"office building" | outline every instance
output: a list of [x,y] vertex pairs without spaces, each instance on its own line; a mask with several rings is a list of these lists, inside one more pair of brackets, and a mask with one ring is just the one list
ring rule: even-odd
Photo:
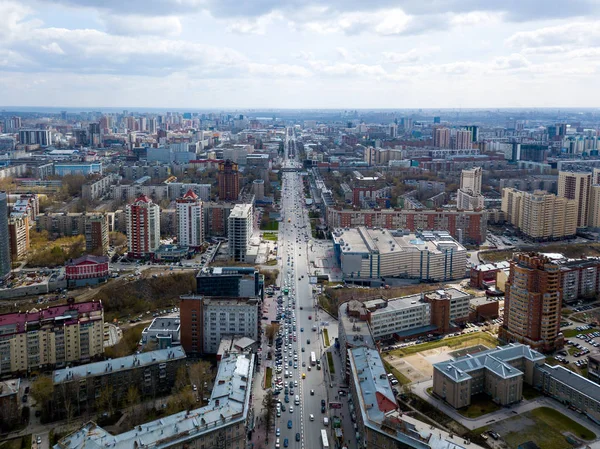
[[[351,416],[356,423],[356,433],[355,438],[359,449],[417,448],[422,449],[481,449],[481,446],[450,434],[443,430],[402,413],[397,404],[396,399],[388,378],[384,364],[377,350],[364,347],[358,347],[348,350],[349,368],[349,380],[350,396],[352,400]],[[342,441],[337,438],[336,445],[343,446]]]
[[376,285],[372,281],[379,280],[389,277],[418,279],[422,281],[444,281],[463,278],[465,274],[466,258],[466,249],[446,232],[432,232],[426,231],[415,234],[391,231],[386,229],[358,227],[353,229],[335,229],[333,233],[334,253],[340,265],[345,282],[363,282],[370,285]]
[[196,276],[196,293],[200,295],[226,297],[255,297],[264,298],[264,277],[258,270],[253,267],[207,267],[198,272]]
[[109,231],[108,216],[105,214],[94,214],[90,215],[87,215],[85,221],[85,230],[86,252],[98,255],[104,255],[108,254],[109,246]]
[[69,363],[86,362],[103,355],[104,329],[103,310],[102,303],[98,301],[75,303],[21,312],[0,314],[0,376],[12,373],[25,373],[37,370],[64,366]]
[[29,249],[29,220],[27,215],[13,212],[8,219],[8,228],[10,244],[10,253],[12,261],[25,257]]
[[179,314],[154,318],[150,325],[143,330],[141,341],[143,346],[147,348],[148,346],[159,349],[163,349],[181,345],[180,344],[180,323]]
[[107,256],[84,255],[76,259],[70,259],[66,264],[66,273],[67,285],[70,287],[92,286],[107,280],[109,276],[109,260]]
[[52,375],[53,392],[52,397],[52,420],[67,419],[66,410],[70,405],[73,416],[79,416],[83,413],[98,410],[96,402],[103,394],[110,393],[110,400],[114,407],[125,407],[128,391],[132,386],[137,390],[141,399],[151,398],[170,393],[175,383],[178,368],[185,365],[186,355],[181,347],[156,350],[108,360],[55,370]]
[[131,204],[127,205],[127,234],[129,254],[133,257],[149,257],[160,245],[160,211],[159,206],[146,196],[140,196]]
[[202,202],[196,194],[190,189],[184,196],[176,200],[177,238],[178,245],[184,245],[193,248],[199,248],[204,242],[204,231],[203,208]]
[[450,148],[451,138],[451,133],[449,128],[443,127],[435,127],[433,135],[433,146],[440,148]]
[[565,339],[560,331],[562,300],[562,287],[560,281],[560,266],[545,256],[534,253],[516,253],[511,262],[509,277],[505,285],[504,323],[499,332],[499,339],[507,343],[516,342],[526,344],[537,350],[544,352],[549,352],[562,347]]
[[220,361],[211,396],[207,405],[196,409],[184,411],[142,424],[129,431],[119,434],[112,434],[92,422],[88,422],[71,434],[61,439],[54,449],[80,449],[105,446],[116,448],[131,448],[145,446],[157,449],[176,449],[184,447],[197,448],[242,449],[246,446],[251,414],[251,401],[254,357],[251,353],[238,355],[225,355]]
[[251,239],[253,231],[253,209],[252,204],[236,204],[232,210],[228,218],[228,244],[229,256],[232,260],[240,262],[246,262]]
[[218,178],[219,200],[222,201],[234,201],[238,199],[240,189],[238,165],[230,160],[219,161]]
[[484,208],[484,198],[481,191],[482,170],[480,166],[475,168],[461,171],[461,176],[460,187],[457,193],[457,208],[460,210],[479,210]]
[[52,145],[52,135],[50,130],[35,129],[19,129],[19,142],[24,145],[39,145],[42,147]]
[[577,204],[575,200],[556,196],[544,191],[525,192],[510,188],[503,188],[502,193],[502,199],[501,208],[508,222],[514,226],[523,234],[537,241],[558,240],[575,236],[577,229]]
[[101,162],[63,162],[59,163],[54,163],[54,174],[57,176],[76,175],[80,175],[87,176],[93,174],[100,174],[101,176],[103,170]]
[[580,171],[559,171],[558,184],[558,197],[575,200],[577,205],[577,229],[588,226],[589,210],[589,200],[590,190],[592,183],[592,173]]
[[11,250],[8,223],[8,213],[7,194],[4,192],[0,192],[0,280],[5,278],[11,272]]
[[258,340],[259,314],[259,298],[249,298],[211,297],[199,295],[181,296],[180,306],[181,332],[181,344],[188,355],[216,354],[221,340],[224,336],[244,336],[254,340]]
[[450,235],[461,243],[480,245],[486,240],[488,214],[486,210],[469,211],[465,210],[429,209],[424,210],[402,209],[393,208],[383,209],[378,207],[371,209],[344,209],[338,206],[327,206],[327,223],[330,228],[355,228],[360,226],[382,228],[393,230],[404,229],[414,232],[421,230],[434,231],[447,231]]
[[447,361],[433,364],[433,393],[456,409],[470,406],[472,396],[482,394],[489,395],[492,401],[502,406],[506,406],[521,401],[523,396],[523,384],[533,385],[537,368],[544,365],[546,358],[540,353],[523,344],[512,344],[488,350]]

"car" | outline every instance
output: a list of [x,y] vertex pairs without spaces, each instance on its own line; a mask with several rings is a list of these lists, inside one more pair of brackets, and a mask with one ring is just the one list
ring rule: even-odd
[[279,410],[277,410],[276,415],[277,417],[281,417],[281,411]]
[[313,414],[310,414],[309,417],[310,421],[314,421],[314,419],[315,419]]
[[292,420],[288,420],[288,421],[287,425],[288,429],[292,429],[293,425],[293,424]]
[[302,363],[303,368],[304,367],[306,366],[306,362],[304,360]]
[[39,446],[42,442],[42,440],[40,436],[37,436],[36,441],[36,442]]
[[301,350],[303,352],[305,352],[305,348],[303,346]]
[[280,440],[281,439],[277,438],[275,444],[275,448],[278,449],[280,448]]
[[314,389],[311,389],[310,391],[310,395],[313,396],[315,395],[315,393]]
[[287,411],[286,410],[285,404],[281,404],[281,411],[283,412]]
[[286,394],[284,399],[285,403],[289,403],[289,396]]
[[310,320],[312,320],[312,315],[309,315],[308,318]]
[[300,433],[296,433],[296,434],[295,438],[297,442],[300,441]]
[[302,326],[300,329],[301,332],[304,332],[304,328]]
[[310,339],[307,339],[307,344],[310,345]]
[[326,401],[323,399],[321,399],[321,405],[323,408],[326,404]]
[[282,429],[278,428],[276,430],[276,435],[277,437],[281,435],[281,430]]
[[297,387],[298,387],[298,382],[296,379],[294,382],[294,386]]
[[289,442],[288,438],[285,438],[284,441],[284,448],[287,448],[289,444]]
[[23,403],[26,403],[28,399],[28,397],[25,393],[25,395],[23,395],[22,400]]
[[324,406],[321,407],[321,412],[324,413],[326,412],[326,407]]

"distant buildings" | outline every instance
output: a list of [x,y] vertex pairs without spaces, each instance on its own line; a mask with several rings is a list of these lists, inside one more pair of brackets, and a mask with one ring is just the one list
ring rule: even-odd
[[101,175],[103,170],[101,162],[58,162],[54,164],[54,173],[56,176],[77,175],[81,175],[86,176],[97,173]]
[[388,277],[418,279],[422,281],[445,281],[465,277],[466,249],[446,232],[424,232],[413,234],[391,231],[386,229],[358,227],[349,229],[337,229],[333,231],[334,252],[346,282],[363,282],[370,286],[373,281],[380,281]]
[[[565,198],[575,201],[577,209],[576,218],[576,222],[577,228],[587,227],[588,223],[590,189],[592,184],[592,172],[559,171],[558,184],[558,197]],[[595,177],[600,171],[596,168],[594,172]]]
[[177,226],[177,241],[179,245],[185,245],[194,248],[199,248],[204,242],[204,231],[203,208],[203,203],[193,191],[189,190],[184,196],[176,200]]
[[105,256],[84,255],[76,259],[71,259],[66,264],[66,276],[68,287],[79,287],[89,285],[95,285],[101,282],[105,282],[109,276],[109,258]]
[[482,171],[481,167],[477,167],[469,170],[462,170],[461,175],[460,187],[457,193],[457,208],[460,210],[479,210],[484,208],[484,198],[481,193]]
[[221,340],[224,336],[245,336],[254,340],[258,339],[259,311],[259,298],[249,297],[210,297],[199,295],[181,296],[180,308],[181,326],[181,344],[188,355],[216,354]]
[[236,204],[228,217],[228,242],[229,256],[233,261],[244,262],[249,261],[247,257],[253,230],[253,221],[254,221],[252,204]]
[[19,129],[19,140],[20,144],[27,145],[39,145],[42,147],[52,145],[52,135],[50,130],[36,129]]
[[433,146],[441,148],[450,148],[451,140],[451,133],[449,128],[443,127],[435,127],[433,135]]
[[133,257],[148,257],[157,250],[160,245],[160,211],[159,206],[146,196],[140,196],[131,204],[127,205],[127,234],[129,254]]
[[219,161],[218,178],[219,200],[222,201],[234,201],[238,199],[240,189],[238,165],[230,160]]
[[11,271],[11,250],[9,233],[8,222],[8,217],[7,194],[4,192],[0,192],[0,279],[4,279]]
[[44,309],[10,313],[0,315],[0,326],[3,336],[0,342],[0,375],[12,373],[27,373],[37,370],[64,366],[68,363],[89,361],[103,355],[104,329],[103,309],[101,301],[86,302],[49,307]]
[[502,202],[501,207],[507,221],[528,237],[537,241],[558,240],[575,236],[577,231],[578,203],[573,199],[569,199],[545,192],[537,190],[532,193],[520,191],[512,188],[503,188],[502,193]]
[[562,347],[565,339],[560,331],[562,300],[562,286],[560,282],[560,266],[544,256],[536,253],[516,253],[511,263],[509,278],[505,285],[504,323],[499,332],[499,339],[507,343],[516,342],[526,344],[537,350],[549,352]]

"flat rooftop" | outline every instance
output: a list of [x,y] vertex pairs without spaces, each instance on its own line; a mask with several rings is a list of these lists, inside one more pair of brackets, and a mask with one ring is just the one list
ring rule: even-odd
[[250,204],[236,204],[232,210],[229,216],[229,218],[246,218],[251,216],[251,209],[252,205]]
[[180,328],[180,321],[179,316],[167,316],[163,317],[157,317],[153,319],[152,323],[148,326],[147,331],[178,331]]
[[[347,302],[341,305],[339,309],[339,319],[338,326],[343,326],[347,341],[349,345],[357,345],[359,341],[361,346],[367,346],[373,348],[375,347],[375,343],[368,325],[367,321],[361,321],[357,318],[348,315],[348,311],[349,303]],[[352,301],[353,304],[358,301]]]
[[73,433],[61,439],[54,449],[77,449],[92,448],[131,449],[137,447],[152,447],[157,449],[181,446],[187,442],[236,423],[246,422],[251,391],[251,381],[253,373],[253,355],[224,356],[220,362],[215,384],[208,405],[189,411],[185,411],[137,426],[128,432],[112,435],[93,422],[89,422]]
[[0,381],[0,397],[3,397],[18,394],[20,386],[20,379],[11,379],[4,381]]
[[178,346],[176,347],[146,352],[138,354],[124,357],[67,368],[55,370],[53,374],[53,379],[54,385],[72,380],[78,380],[101,375],[111,372],[123,371],[173,360],[185,359],[186,355],[182,347]]

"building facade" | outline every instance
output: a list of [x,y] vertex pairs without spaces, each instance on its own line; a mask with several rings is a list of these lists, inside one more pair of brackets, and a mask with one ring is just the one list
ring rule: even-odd
[[204,230],[203,207],[202,201],[199,198],[193,191],[189,190],[184,196],[176,200],[177,233],[178,245],[185,245],[192,248],[199,248],[204,242]]
[[103,308],[101,302],[93,301],[50,307],[40,310],[35,309],[25,312],[4,314],[0,315],[0,375],[12,373],[29,373],[40,369],[64,366],[68,363],[85,362],[103,355],[104,329]]
[[84,255],[76,259],[71,259],[66,264],[66,276],[68,287],[77,287],[89,285],[95,285],[101,282],[105,282],[109,276],[109,260],[107,256],[102,256]]
[[8,213],[7,194],[4,192],[0,192],[0,280],[5,278],[11,272],[11,250],[9,233],[8,222]]
[[[457,208],[460,210],[479,210],[484,208],[484,198],[481,192],[482,170],[481,166],[471,169],[466,169],[461,171],[460,187],[457,193]],[[470,134],[469,136],[469,144],[470,142]]]
[[25,214],[12,212],[8,219],[8,228],[10,243],[10,252],[12,261],[25,257],[29,249],[29,217]]
[[258,270],[253,267],[208,267],[198,272],[196,279],[196,294],[208,296],[235,297],[256,297],[264,299],[264,277]]
[[592,172],[564,171],[559,171],[558,184],[558,197],[574,200],[576,202],[577,212],[576,216],[578,229],[579,228],[588,226],[589,210],[589,202],[590,188],[592,184]]
[[228,218],[228,242],[229,256],[232,260],[240,262],[246,262],[247,258],[247,253],[253,231],[253,209],[252,204],[236,204]]
[[105,214],[93,214],[86,216],[84,227],[85,227],[86,252],[98,255],[104,255],[108,254],[109,246],[109,231],[108,216]]
[[565,341],[560,329],[562,302],[562,286],[560,280],[560,266],[544,256],[536,253],[516,253],[511,263],[509,278],[505,285],[504,323],[499,332],[499,340],[508,343],[514,342],[526,344],[537,350],[548,352],[561,348]]
[[127,205],[127,229],[128,249],[131,256],[136,258],[143,257],[149,257],[160,245],[160,211],[159,206],[146,196],[140,196],[131,204]]
[[238,164],[231,161],[231,160],[219,161],[218,172],[218,178],[219,200],[222,201],[236,201],[238,198],[240,190]]

